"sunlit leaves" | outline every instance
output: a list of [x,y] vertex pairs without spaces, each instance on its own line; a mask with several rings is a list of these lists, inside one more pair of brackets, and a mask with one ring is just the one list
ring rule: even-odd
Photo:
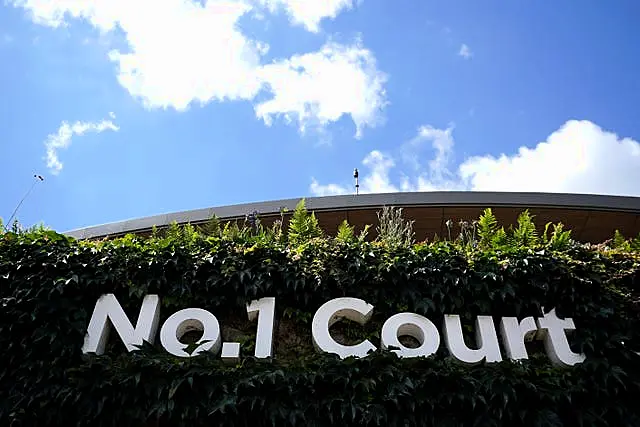
[[[640,391],[640,255],[626,252],[622,243],[614,249],[576,244],[561,226],[550,227],[547,240],[536,238],[528,218],[523,215],[517,229],[506,231],[494,221],[478,221],[479,246],[447,241],[414,245],[362,240],[343,229],[343,239],[321,238],[312,222],[302,226],[291,245],[258,225],[252,228],[213,226],[209,236],[176,226],[148,238],[133,235],[102,242],[79,242],[48,230],[0,235],[0,426],[87,425],[98,426],[230,426],[305,425],[456,426],[640,425],[637,397]],[[444,348],[428,359],[398,360],[393,353],[379,351],[363,359],[342,360],[315,352],[309,335],[313,312],[328,299],[342,296],[360,297],[375,306],[370,323],[342,332],[351,339],[369,339],[378,346],[381,323],[397,311],[416,312],[438,322],[445,313],[460,313],[466,332],[473,333],[473,318],[480,314],[523,317],[540,315],[542,307],[556,306],[559,314],[574,317],[577,327],[571,342],[575,350],[587,353],[587,362],[568,369],[555,369],[541,353],[539,342],[529,343],[530,360],[469,367],[453,362]],[[163,318],[185,307],[200,307],[217,314],[225,334],[246,322],[246,301],[265,296],[277,297],[276,358],[267,361],[251,358],[256,326],[248,323],[253,334],[240,336],[243,358],[239,365],[226,365],[217,357],[205,355],[187,360],[177,359],[147,343],[136,353],[128,353],[113,336],[104,357],[83,356],[80,350],[91,311],[97,298],[105,292],[114,292],[128,314],[134,316],[145,293],[160,294]]]

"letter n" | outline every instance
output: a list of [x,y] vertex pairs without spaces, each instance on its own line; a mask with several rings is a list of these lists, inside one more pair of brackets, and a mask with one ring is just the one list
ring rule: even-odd
[[135,329],[116,298],[114,294],[105,294],[100,297],[96,303],[87,331],[82,349],[83,353],[94,353],[98,355],[103,354],[109,337],[110,325],[114,327],[128,351],[133,351],[145,341],[153,343],[159,320],[159,297],[155,295],[147,295],[144,299],[138,317]]

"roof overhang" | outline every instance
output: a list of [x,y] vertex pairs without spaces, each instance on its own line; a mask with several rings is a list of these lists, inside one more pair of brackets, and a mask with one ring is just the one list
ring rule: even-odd
[[[446,219],[469,220],[476,219],[483,208],[490,207],[497,210],[496,215],[502,222],[513,222],[514,216],[525,209],[529,209],[543,221],[562,222],[578,234],[592,236],[585,240],[592,241],[597,234],[599,239],[617,228],[629,235],[640,233],[640,197],[633,197],[581,194],[503,192],[403,192],[395,193],[349,195],[305,198],[307,209],[315,212],[324,228],[333,229],[344,219],[357,226],[362,222],[375,223],[375,212],[383,206],[403,207],[409,219],[415,220],[417,231],[442,233]],[[161,228],[175,222],[179,224],[197,224],[204,223],[215,214],[221,220],[243,219],[247,214],[256,211],[265,219],[279,217],[282,209],[293,210],[300,199],[286,199],[200,209],[164,214],[73,230],[64,234],[81,239],[89,239],[147,232],[154,226]],[[590,233],[590,227],[598,231]]]

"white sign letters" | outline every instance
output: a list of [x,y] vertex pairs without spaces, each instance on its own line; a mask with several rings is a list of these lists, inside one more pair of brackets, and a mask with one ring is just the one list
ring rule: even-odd
[[498,339],[494,325],[493,320],[491,316],[477,316],[475,329],[477,349],[471,349],[465,344],[460,317],[457,315],[444,315],[444,333],[446,346],[451,354],[460,361],[467,364],[475,364],[485,360],[488,362],[498,362],[502,360]]
[[[440,336],[436,327],[431,321],[420,315],[413,313],[400,313],[390,317],[384,324],[382,328],[381,339],[381,345],[384,350],[390,347],[398,347],[398,349],[390,350],[396,353],[400,357],[412,357],[429,356],[433,354],[438,350],[440,343]],[[420,345],[416,348],[412,348],[406,347],[399,342],[399,336],[408,336],[412,337],[418,341]]]
[[124,311],[113,294],[107,294],[100,297],[97,302],[89,324],[83,347],[83,352],[100,354],[104,353],[110,330],[108,321],[109,319],[129,352],[135,350],[136,346],[142,345],[144,340],[153,344],[159,320],[159,299],[157,295],[148,295],[144,298],[135,329],[127,317]]
[[[104,354],[110,328],[114,328],[128,351],[134,351],[145,342],[153,343],[160,319],[160,301],[158,295],[147,295],[142,302],[135,328],[113,294],[107,294],[98,299],[91,317],[82,349],[84,353]],[[240,360],[240,343],[222,341],[220,325],[215,315],[208,311],[197,308],[187,308],[170,315],[161,327],[160,334],[161,345],[167,352],[178,357],[192,357],[207,352],[220,355],[225,362],[236,363]],[[560,366],[571,366],[584,361],[585,355],[572,352],[566,334],[576,329],[572,318],[559,319],[554,309],[538,318],[529,317],[519,320],[514,317],[502,317],[499,328],[506,358],[514,360],[527,359],[528,355],[525,343],[535,339],[543,340],[546,352],[553,364]],[[341,358],[366,356],[377,349],[368,339],[354,345],[342,345],[331,337],[330,326],[343,319],[351,320],[363,325],[370,320],[374,307],[362,299],[344,297],[330,300],[321,306],[314,315],[311,327],[312,342],[317,351],[336,354]],[[380,345],[384,349],[389,349],[404,358],[431,356],[440,348],[441,336],[435,324],[425,317],[414,313],[399,313],[389,317],[382,327]],[[442,327],[444,344],[451,356],[465,364],[475,364],[483,362],[499,362],[503,359],[498,336],[492,316],[476,316],[475,329],[475,346],[469,347],[465,341],[460,316],[453,314],[444,315]],[[249,320],[257,320],[257,329],[254,357],[259,358],[273,357],[273,336],[275,324],[275,298],[263,298],[249,302],[246,307]],[[187,351],[190,346],[181,341],[189,331],[200,331],[202,336],[192,351]],[[399,342],[402,336],[413,337],[419,344],[414,348],[408,347]]]
[[338,354],[342,359],[351,356],[360,357],[364,357],[371,351],[375,351],[376,347],[370,342],[366,340],[356,345],[348,346],[337,343],[330,335],[329,328],[335,323],[343,318],[354,321],[360,324],[365,324],[371,317],[373,310],[373,306],[360,299],[352,298],[336,298],[325,303],[318,309],[314,316],[312,324],[312,338],[317,351]]
[[275,298],[271,297],[252,301],[247,307],[247,312],[250,320],[258,320],[255,348],[255,358],[266,358],[272,356],[273,348],[273,332],[275,324]]
[[220,327],[217,318],[211,313],[205,310],[196,308],[187,308],[179,311],[170,316],[164,323],[160,332],[161,343],[165,350],[176,356],[183,357],[188,357],[191,355],[184,350],[189,346],[179,341],[187,332],[194,331],[202,331],[201,344],[190,354],[194,356],[206,351],[210,351],[216,354],[220,350],[221,344],[221,340]]

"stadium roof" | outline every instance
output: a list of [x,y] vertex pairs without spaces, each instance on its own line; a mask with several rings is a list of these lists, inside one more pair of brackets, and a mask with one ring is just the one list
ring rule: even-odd
[[[579,194],[491,192],[406,192],[398,193],[351,195],[306,198],[307,209],[315,212],[322,228],[329,233],[334,233],[345,218],[359,230],[366,224],[377,224],[377,212],[384,206],[403,207],[405,218],[413,220],[417,239],[431,239],[436,234],[442,236],[447,234],[446,220],[452,219],[456,228],[459,220],[476,220],[484,208],[491,207],[500,223],[506,226],[515,223],[518,214],[527,209],[534,215],[536,224],[541,228],[548,222],[562,222],[576,240],[591,242],[601,242],[610,238],[617,228],[628,238],[640,234],[640,197],[629,197]],[[82,239],[120,236],[129,233],[148,233],[154,225],[160,228],[167,226],[173,222],[197,224],[204,223],[215,214],[222,220],[243,220],[247,214],[257,211],[263,223],[269,224],[279,217],[283,208],[292,211],[300,199],[286,199],[200,209],[157,215],[69,231],[65,234]]]

